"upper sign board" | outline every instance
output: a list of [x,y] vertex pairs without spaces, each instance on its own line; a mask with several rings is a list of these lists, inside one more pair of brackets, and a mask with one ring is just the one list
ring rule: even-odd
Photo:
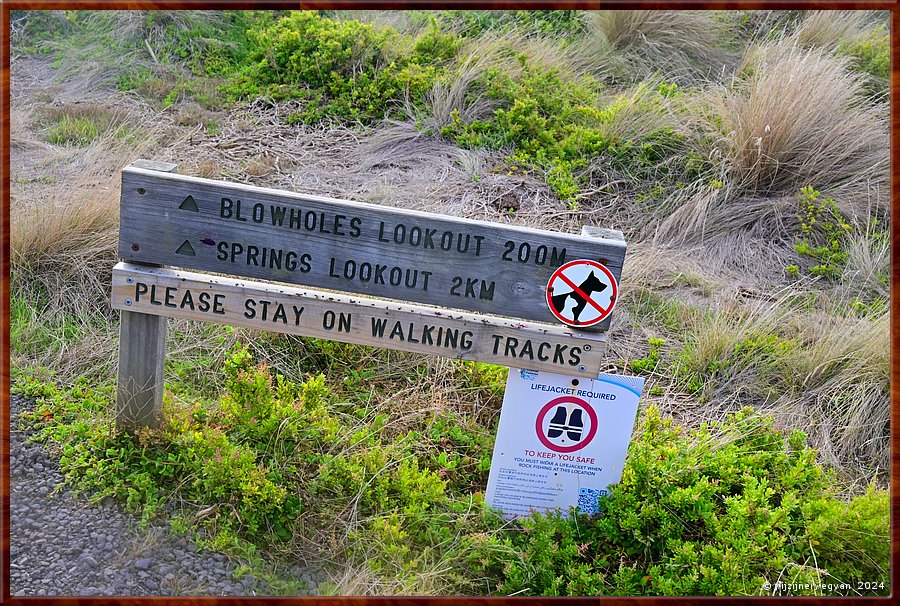
[[572,260],[585,259],[603,264],[618,280],[627,246],[620,240],[572,235],[293,193],[155,171],[132,166],[123,170],[119,257],[127,261],[188,268],[303,285],[557,324],[546,302],[547,282],[556,269]]

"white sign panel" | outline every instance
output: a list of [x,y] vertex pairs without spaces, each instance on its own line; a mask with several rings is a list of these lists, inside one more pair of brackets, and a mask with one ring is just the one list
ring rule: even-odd
[[644,382],[642,378],[603,374],[596,379],[586,379],[540,371],[510,369],[493,455],[485,502],[508,517],[527,516],[533,511],[560,509],[565,513],[574,505],[583,513],[597,513],[597,498],[606,493],[608,486],[620,480]]
[[547,287],[547,301],[549,309],[558,320],[570,326],[583,327],[598,324],[610,314],[617,298],[617,283],[611,271],[603,265],[592,260],[582,259],[567,263],[560,267],[552,274]]

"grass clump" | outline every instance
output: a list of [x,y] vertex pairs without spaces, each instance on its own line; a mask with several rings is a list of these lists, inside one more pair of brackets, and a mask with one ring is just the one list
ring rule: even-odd
[[[732,84],[712,90],[710,117],[718,150],[724,160],[729,188],[744,195],[768,197],[794,192],[811,183],[822,189],[842,188],[849,193],[868,186],[876,171],[883,171],[887,158],[884,144],[886,132],[876,112],[861,104],[862,84],[859,78],[847,69],[846,63],[815,50],[803,51],[788,43],[780,42],[761,48],[747,62]],[[818,100],[813,104],[806,102],[810,97]]]
[[101,130],[101,126],[97,123],[85,118],[72,118],[63,115],[62,119],[51,126],[48,133],[48,140],[52,143],[60,145],[65,145],[84,146],[89,144],[100,136]]
[[704,77],[714,77],[729,61],[722,45],[728,37],[728,23],[717,18],[712,11],[618,10],[599,11],[586,11],[583,16],[588,36],[605,42],[626,58],[633,79],[646,78],[661,72],[683,84],[693,83]]
[[123,116],[114,110],[94,104],[81,104],[50,108],[44,111],[43,121],[47,126],[47,140],[51,143],[64,146],[85,147],[106,136],[122,139],[128,138],[132,133]]

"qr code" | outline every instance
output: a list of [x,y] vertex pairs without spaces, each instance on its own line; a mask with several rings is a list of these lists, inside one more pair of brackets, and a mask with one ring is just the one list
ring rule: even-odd
[[606,495],[608,491],[601,489],[581,488],[579,494],[577,506],[581,513],[595,514],[599,512],[598,500],[600,496]]

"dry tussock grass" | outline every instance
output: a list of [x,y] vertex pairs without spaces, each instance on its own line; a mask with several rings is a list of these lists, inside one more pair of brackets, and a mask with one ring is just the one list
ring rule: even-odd
[[[652,399],[663,410],[690,425],[717,420],[747,404],[775,417],[786,428],[804,429],[826,463],[838,469],[846,481],[863,485],[876,468],[886,469],[888,448],[889,370],[888,311],[872,318],[839,315],[860,291],[848,284],[825,285],[805,279],[775,288],[754,285],[764,277],[710,254],[710,248],[661,248],[639,243],[630,247],[622,277],[622,293],[610,332],[609,358],[624,360],[627,375],[629,362],[647,356],[649,337],[663,337],[669,362],[647,375],[645,403]],[[685,383],[691,375],[699,378],[699,397],[685,392]],[[868,274],[868,282],[858,277],[856,285],[875,282],[884,265]],[[878,244],[876,258],[887,264],[887,244]],[[859,232],[860,246],[872,245],[871,237]],[[651,399],[646,390],[656,385],[662,395]],[[873,297],[886,297],[870,286]]]
[[734,268],[751,278],[772,274],[773,268],[778,268],[778,277],[784,267],[794,262],[796,255],[793,245],[799,231],[799,204],[796,194],[767,198],[736,198],[728,201],[732,193],[727,187],[724,191],[709,185],[698,183],[682,192],[684,199],[679,201],[677,208],[644,233],[658,246],[703,246],[705,256],[716,265]]
[[753,381],[759,361],[751,357],[735,356],[735,352],[745,343],[779,336],[778,331],[790,314],[781,301],[757,300],[744,303],[733,297],[720,301],[710,309],[710,313],[696,314],[691,322],[686,324],[688,330],[684,337],[681,361],[683,372],[706,374],[715,362],[728,361],[728,385],[704,384],[705,396],[710,397],[714,388],[728,392],[747,380]]
[[359,167],[366,172],[375,168],[393,166],[407,167],[413,164],[427,164],[441,173],[441,181],[446,180],[454,164],[462,161],[470,153],[439,138],[435,138],[418,128],[415,122],[404,122],[392,121],[371,134],[351,154],[358,162]]
[[870,13],[863,11],[844,10],[844,11],[823,10],[808,12],[791,36],[796,39],[797,45],[802,48],[819,48],[829,51],[833,51],[843,42],[857,37],[863,34],[870,22]]
[[[33,154],[26,160],[52,169],[54,178],[59,175],[58,184],[37,191],[21,188],[12,197],[10,232],[11,290],[15,296],[38,307],[19,333],[25,339],[52,337],[55,343],[37,363],[52,366],[64,377],[80,372],[95,372],[115,368],[116,328],[107,324],[114,316],[109,304],[111,268],[117,260],[120,170],[132,160],[146,156],[162,137],[166,126],[158,124],[143,131],[139,144],[120,137],[111,129],[90,145],[59,157],[51,149],[40,160]],[[47,108],[46,115],[94,115],[98,112],[114,113],[121,123],[138,124],[142,121],[141,107],[110,109],[103,104],[75,104]],[[13,155],[18,165],[27,157]]]
[[890,370],[889,311],[876,318],[837,318],[823,314],[807,314],[797,318],[805,339],[804,346],[786,359],[794,371],[797,397],[786,402],[780,402],[778,407],[784,414],[803,419],[817,446],[835,467],[849,471],[860,467],[871,472],[873,466],[885,471],[888,467],[890,402],[889,385]]
[[[88,16],[86,26],[90,30],[101,31],[125,43],[114,49],[100,40],[87,43],[82,39],[74,40],[70,39],[52,40],[45,43],[46,50],[52,51],[61,58],[55,81],[64,83],[67,96],[77,97],[111,86],[119,76],[143,69],[156,69],[164,63],[162,51],[166,44],[167,30],[171,27],[175,31],[189,29],[201,22],[216,24],[222,21],[221,12],[192,10],[176,11],[113,10],[109,11],[94,11]],[[189,53],[197,52],[208,43],[205,39],[195,38],[187,42]]]
[[803,51],[790,42],[778,42],[761,48],[749,56],[738,78],[731,84],[710,89],[706,108],[698,108],[699,114],[712,117],[707,129],[715,147],[704,156],[720,159],[732,191],[743,195],[766,197],[796,193],[802,186],[811,185],[817,189],[840,195],[845,200],[861,193],[867,194],[870,185],[887,185],[887,128],[885,106],[868,107],[863,101],[862,78],[848,69],[846,61],[813,50]]
[[[414,579],[410,579],[403,571],[384,571],[380,574],[376,574],[366,565],[345,565],[328,581],[334,591],[334,595],[347,596],[430,596],[443,594],[443,579],[452,569],[441,566],[439,562],[426,563],[426,570],[417,574]],[[382,553],[383,545],[372,544],[368,552],[379,558]],[[396,572],[402,575],[398,580]]]
[[12,150],[33,148],[44,149],[48,147],[46,143],[40,140],[35,137],[35,119],[30,111],[20,108],[10,108],[10,145]]
[[[679,374],[686,372],[700,373],[704,377],[703,392],[709,400],[708,412],[718,410],[723,414],[748,404],[774,415],[789,427],[803,429],[826,461],[852,479],[887,466],[888,444],[890,348],[887,311],[874,318],[837,316],[820,310],[820,305],[810,311],[805,290],[795,286],[784,289],[772,297],[741,303],[737,300],[726,300],[714,308],[714,314],[695,314],[681,343]],[[749,342],[762,343],[771,343],[742,355],[734,355]],[[724,370],[712,371],[713,365],[722,360],[729,361]],[[829,295],[823,294],[826,303],[831,301]]]
[[884,233],[877,238],[867,230],[857,232],[849,236],[848,241],[845,247],[848,254],[848,260],[841,277],[841,282],[847,292],[856,295],[861,295],[864,299],[874,296],[888,300],[890,296],[890,286],[883,278],[890,275],[890,242]]
[[[73,189],[82,195],[64,196],[52,207],[33,205],[13,210],[11,225],[11,262],[13,275],[28,274],[46,281],[48,291],[63,297],[61,285],[72,275],[82,274],[82,278],[89,279],[96,269],[94,264],[108,262],[117,242],[118,204],[118,184],[114,182],[107,185],[107,189],[90,196],[85,187]],[[91,183],[91,176],[85,175],[84,184]],[[25,283],[16,286],[27,287]]]
[[[715,87],[694,100],[693,114],[707,117],[697,124],[707,135],[696,149],[714,165],[719,184],[699,181],[684,188],[659,209],[657,221],[642,232],[659,245],[705,245],[708,255],[752,277],[784,278],[783,267],[796,263],[794,244],[800,232],[798,195],[800,188],[809,185],[834,198],[851,223],[864,226],[872,216],[883,220],[887,212],[888,131],[883,105],[868,106],[862,97],[861,78],[848,70],[846,62],[815,50],[803,51],[792,42],[776,42],[760,48],[748,58],[742,73],[731,85]],[[876,250],[867,254],[864,246],[855,246],[853,259],[860,276],[866,275],[865,264],[882,257]],[[685,133],[691,127],[682,124]]]
[[192,172],[198,176],[204,178],[213,179],[217,179],[220,175],[219,167],[216,162],[208,159],[201,159],[196,162],[196,166]]
[[174,118],[174,123],[181,126],[190,126],[195,127],[199,125],[206,126],[216,121],[218,115],[205,109],[197,103],[191,102],[179,104],[178,110],[176,112]]
[[727,54],[719,47],[728,35],[728,23],[715,19],[711,12],[698,11],[621,10],[586,11],[584,18],[586,30],[591,36],[599,38],[625,55],[631,68],[639,79],[656,72],[665,73],[668,79],[678,82],[695,82],[715,76],[730,62]]
[[253,159],[247,164],[246,171],[248,175],[255,177],[264,177],[270,174],[276,170],[277,163],[277,159],[271,156],[266,155]]
[[472,97],[472,87],[489,65],[488,60],[473,52],[461,63],[460,68],[452,75],[449,81],[441,80],[436,81],[426,100],[427,114],[423,116],[408,106],[407,113],[420,124],[422,128],[435,134],[440,133],[441,129],[451,124],[453,112],[457,112],[459,119],[466,123],[487,118],[495,108],[495,103],[478,95]]

